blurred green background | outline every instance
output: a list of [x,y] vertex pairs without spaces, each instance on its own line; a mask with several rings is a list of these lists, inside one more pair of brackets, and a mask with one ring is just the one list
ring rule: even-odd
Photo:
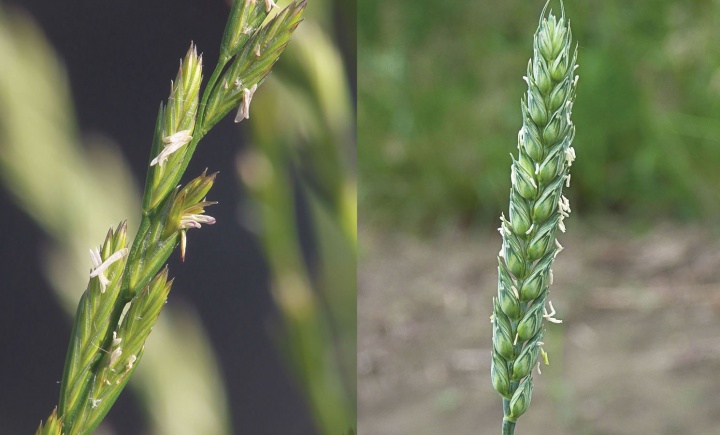
[[[470,2],[464,1],[396,1],[366,0],[359,5],[359,71],[358,78],[359,168],[362,179],[359,192],[361,222],[426,230],[457,223],[477,225],[496,220],[501,210],[508,207],[510,153],[515,151],[517,131],[521,123],[519,100],[526,88],[522,79],[531,51],[531,40],[543,1]],[[572,183],[568,196],[580,214],[614,213],[641,218],[712,219],[717,215],[720,193],[716,186],[720,180],[720,84],[720,4],[715,1],[672,1],[631,2],[610,0],[601,2],[567,1],[566,8],[579,49],[578,94],[573,117],[578,130],[574,142],[578,157],[572,169]]]

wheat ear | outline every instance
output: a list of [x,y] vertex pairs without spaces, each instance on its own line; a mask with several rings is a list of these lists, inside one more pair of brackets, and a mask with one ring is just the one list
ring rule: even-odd
[[89,251],[93,264],[88,285],[79,304],[68,350],[58,406],[35,434],[91,434],[110,409],[140,361],[146,340],[161,311],[171,287],[165,262],[178,245],[184,259],[187,230],[215,223],[215,219],[204,214],[206,207],[215,203],[204,199],[215,181],[215,175],[205,172],[182,187],[178,185],[200,139],[222,118],[239,105],[237,122],[248,117],[252,96],[269,72],[300,22],[306,3],[292,3],[263,25],[273,7],[278,7],[270,0],[235,0],[221,45],[220,60],[200,100],[202,73],[202,59],[192,44],[181,64],[176,80],[172,82],[168,102],[160,106],[143,197],[142,218],[139,229],[131,246],[127,247],[127,232],[125,222],[110,230],[102,247]]
[[[500,231],[503,241],[498,260],[498,296],[493,301],[493,344],[491,377],[493,386],[503,398],[503,434],[513,434],[516,421],[529,407],[533,387],[532,370],[538,363],[538,354],[542,353],[543,319],[555,322],[553,305],[548,301],[548,290],[552,280],[552,263],[562,248],[556,238],[557,230],[565,231],[564,220],[570,213],[569,201],[562,194],[562,188],[570,183],[569,168],[576,156],[572,144],[575,128],[571,119],[577,81],[575,74],[577,49],[571,49],[572,34],[561,3],[562,14],[558,20],[551,12],[546,16],[549,0],[542,11],[539,25],[534,37],[533,55],[528,65],[526,80],[529,89],[521,102],[523,125],[518,136],[518,156],[512,161],[509,219],[502,216]],[[546,310],[546,303],[550,305],[551,313]]]

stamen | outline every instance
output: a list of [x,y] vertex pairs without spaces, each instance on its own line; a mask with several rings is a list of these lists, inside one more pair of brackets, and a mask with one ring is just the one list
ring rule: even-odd
[[567,148],[565,152],[566,156],[566,160],[568,165],[568,167],[570,167],[574,161],[576,157],[575,151],[573,147],[571,146]]
[[250,103],[255,92],[257,88],[257,83],[250,88],[243,89],[243,96],[242,101],[239,107],[238,112],[234,121],[237,123],[242,121],[244,119],[249,119]]
[[191,131],[190,129],[177,132],[169,136],[163,137],[163,142],[166,144],[163,149],[158,155],[158,156],[151,161],[150,166],[158,165],[162,166],[171,154],[172,154],[192,140]]
[[121,355],[122,353],[122,349],[123,348],[119,347],[113,351],[110,356],[109,360],[108,365],[111,366],[116,362]]
[[179,227],[181,228],[201,228],[201,224],[206,224],[211,225],[216,223],[215,217],[199,214],[190,214],[182,216]]
[[550,308],[551,312],[549,314],[546,308],[543,308],[544,312],[544,313],[543,317],[547,319],[550,322],[558,324],[563,323],[563,321],[553,317],[556,313],[551,301],[548,301]]
[[181,259],[184,264],[185,257],[186,247],[187,242],[186,231],[182,231],[180,232],[181,240],[180,251],[181,255]]
[[279,6],[272,0],[265,0],[265,2],[266,12],[269,13],[272,9],[273,8],[279,8]]
[[131,355],[128,360],[128,364],[126,366],[126,370],[128,371],[132,369],[134,365],[134,364],[137,360],[137,359],[136,355]]
[[543,362],[545,365],[549,365],[549,361],[547,352],[541,347],[540,349],[540,353],[543,360]]
[[129,251],[128,248],[124,248],[114,253],[103,262],[101,262],[102,258],[98,249],[90,250],[91,259],[95,268],[90,273],[90,278],[98,277],[101,285],[101,293],[105,292],[107,286],[110,282],[107,278],[104,273],[111,264],[121,259],[127,255]]

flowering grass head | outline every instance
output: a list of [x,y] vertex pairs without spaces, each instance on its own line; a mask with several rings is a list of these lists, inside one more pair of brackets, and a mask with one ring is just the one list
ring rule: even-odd
[[512,434],[517,420],[529,407],[532,394],[532,369],[537,366],[539,372],[538,356],[548,359],[542,348],[543,320],[560,323],[554,316],[555,310],[548,298],[549,287],[552,282],[552,263],[562,247],[555,236],[566,230],[564,220],[570,213],[569,201],[561,192],[570,182],[569,169],[576,155],[572,145],[575,129],[571,119],[577,81],[575,74],[577,49],[572,47],[572,35],[562,2],[560,19],[547,10],[549,2],[545,6],[534,38],[533,51],[524,79],[529,87],[521,102],[523,124],[518,134],[518,154],[512,158],[510,203],[508,218],[502,216],[499,230],[503,240],[498,260],[498,294],[493,305],[493,344],[491,378],[493,386],[503,398],[503,434]]
[[[160,105],[151,150],[142,206],[142,219],[134,241],[128,247],[126,225],[122,222],[116,230],[111,229],[103,246],[90,251],[92,264],[88,287],[80,301],[67,355],[58,407],[36,434],[88,434],[93,432],[110,409],[142,358],[145,342],[164,305],[172,285],[165,262],[178,246],[184,260],[188,230],[216,223],[215,219],[205,214],[205,208],[216,203],[205,199],[217,175],[204,173],[182,186],[180,182],[198,143],[217,122],[238,106],[238,118],[248,119],[253,95],[278,58],[301,19],[306,3],[292,3],[263,25],[263,21],[277,5],[269,0],[235,0],[221,46],[220,59],[205,89],[201,91],[203,62],[194,44],[190,46],[171,85],[168,101]],[[217,80],[222,73],[224,78],[220,84]]]

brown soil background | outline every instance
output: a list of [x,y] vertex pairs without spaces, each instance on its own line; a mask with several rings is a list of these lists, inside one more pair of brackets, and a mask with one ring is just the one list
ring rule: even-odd
[[[545,347],[551,363],[534,372],[535,384],[531,407],[518,423],[516,434],[720,434],[720,236],[705,228],[666,224],[641,231],[624,230],[621,223],[588,224],[574,221],[560,239],[565,249],[556,259],[550,297],[564,324],[546,326]],[[491,338],[491,301],[497,286],[496,256],[501,243],[498,233],[451,233],[429,240],[360,228],[358,315],[358,434],[367,435],[499,434],[502,415],[500,398],[489,382]]]

